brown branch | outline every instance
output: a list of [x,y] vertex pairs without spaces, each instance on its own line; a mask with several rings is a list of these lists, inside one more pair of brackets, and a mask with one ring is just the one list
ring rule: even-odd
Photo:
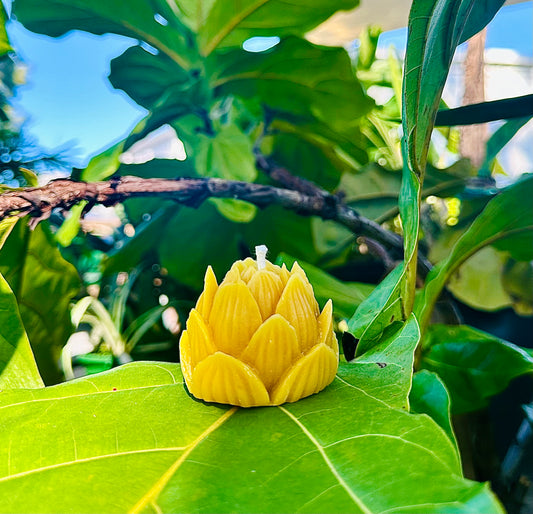
[[402,244],[401,238],[395,234],[384,229],[378,224],[359,215],[332,195],[317,189],[318,193],[306,194],[298,191],[251,183],[211,178],[189,179],[163,179],[151,178],[145,179],[132,176],[124,176],[104,182],[87,183],[64,179],[55,180],[42,187],[9,191],[0,195],[0,220],[11,215],[23,216],[27,215],[39,219],[46,219],[54,208],[70,209],[74,205],[84,200],[92,204],[114,205],[130,198],[155,196],[176,201],[181,204],[197,207],[209,197],[241,199],[262,208],[274,204],[278,205],[306,216],[316,216],[337,221],[355,233],[372,237],[388,247],[401,250]]

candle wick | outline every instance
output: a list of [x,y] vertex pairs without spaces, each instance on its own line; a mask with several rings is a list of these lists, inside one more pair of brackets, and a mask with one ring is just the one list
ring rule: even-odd
[[257,260],[258,270],[261,270],[266,268],[266,255],[268,251],[268,249],[266,245],[260,245],[255,247],[256,258]]

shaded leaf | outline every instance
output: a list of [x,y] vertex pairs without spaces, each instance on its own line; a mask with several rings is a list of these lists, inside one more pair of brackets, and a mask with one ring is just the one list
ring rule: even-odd
[[[417,302],[417,310],[420,314],[421,326],[425,327],[429,321],[432,309],[443,287],[453,272],[467,259],[485,246],[497,243],[499,248],[505,247],[514,257],[516,247],[518,253],[531,253],[533,229],[533,211],[530,206],[530,202],[533,195],[533,175],[529,175],[504,190],[490,201],[482,212],[473,222],[454,246],[445,259],[432,269],[427,278],[425,287]],[[529,243],[525,248],[521,245],[525,239]],[[512,240],[517,236],[521,237],[517,240]],[[506,240],[511,235],[513,239]]]
[[199,43],[201,51],[204,55],[209,55],[213,50],[236,46],[240,46],[247,39],[254,36],[276,36],[281,37],[291,34],[302,35],[328,18],[338,10],[355,8],[358,4],[359,0],[314,0],[310,2],[306,0],[298,0],[288,3],[278,0],[245,0],[235,4],[229,9],[226,0],[215,0],[199,32]]
[[438,375],[426,370],[422,370],[417,372],[413,375],[412,388],[409,394],[409,399],[411,412],[428,415],[444,430],[456,448],[458,459],[459,457],[459,450],[457,444],[450,417],[451,413],[451,405],[450,397],[446,388]]
[[533,358],[519,347],[488,334],[465,325],[461,326],[433,325],[428,329],[426,338],[423,342],[424,349],[420,366],[438,374],[443,381],[450,394],[452,410],[455,414],[477,410],[487,405],[490,397],[504,390],[512,379],[523,374],[533,372]]
[[507,121],[493,133],[487,142],[485,159],[479,171],[479,176],[491,176],[490,167],[492,162],[504,147],[514,136],[531,118],[531,116],[513,119]]
[[89,2],[81,0],[53,0],[44,2],[40,0],[19,0],[14,7],[14,12],[20,22],[31,31],[55,37],[61,36],[73,29],[83,30],[100,35],[110,32],[142,40],[166,55],[185,68],[189,67],[187,28],[176,18],[172,19],[172,24],[164,26],[155,20],[152,2],[147,2],[143,0],[135,0],[125,3],[120,0],[96,0]]
[[466,125],[484,123],[492,121],[503,120],[508,120],[512,118],[521,118],[527,115],[533,115],[533,95],[529,94],[513,98],[507,98],[499,100],[483,102],[459,107],[452,109],[444,109],[437,112],[436,123],[439,126]]
[[0,271],[15,294],[19,307],[21,317],[45,383],[56,383],[61,377],[57,364],[61,349],[66,342],[71,332],[69,303],[79,290],[80,280],[77,272],[73,266],[63,259],[48,228],[42,222],[32,231],[20,220],[5,242],[0,252]]
[[235,50],[215,57],[210,64],[210,81],[217,95],[229,94],[247,97],[254,96],[269,107],[278,111],[309,118],[316,118],[335,128],[343,128],[369,111],[373,104],[372,100],[365,95],[353,72],[350,60],[346,51],[341,48],[316,46],[303,39],[292,37],[284,40],[270,51],[258,54],[251,54],[241,50]]

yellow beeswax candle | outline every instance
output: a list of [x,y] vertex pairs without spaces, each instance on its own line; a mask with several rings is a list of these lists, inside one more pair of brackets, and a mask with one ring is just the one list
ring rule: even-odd
[[320,391],[333,381],[338,367],[338,344],[333,330],[332,301],[328,300],[321,314],[311,285],[301,267],[295,262],[289,272],[285,266],[279,267],[266,260],[266,247],[257,247],[257,262],[251,258],[235,262],[219,286],[211,266],[206,271],[204,289],[189,317],[180,341],[180,361],[187,386],[192,395],[202,400],[245,407],[275,405],[296,401]]

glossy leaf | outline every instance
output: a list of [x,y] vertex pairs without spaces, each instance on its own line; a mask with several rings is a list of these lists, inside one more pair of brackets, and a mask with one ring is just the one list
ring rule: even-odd
[[[514,254],[512,243],[517,243],[510,238],[520,237],[517,242],[529,241],[525,247],[527,252],[531,252],[531,244],[533,232],[533,211],[530,204],[533,193],[533,175],[528,175],[503,191],[490,201],[482,212],[474,221],[454,246],[452,250],[446,258],[433,268],[427,278],[425,287],[417,302],[417,309],[420,313],[421,324],[424,328],[429,321],[430,315],[436,300],[445,284],[453,272],[469,257],[485,246],[497,243]],[[518,251],[523,252],[525,248],[519,243]]]
[[349,332],[356,338],[360,340],[357,347],[357,356],[365,352],[378,342],[386,327],[395,322],[402,320],[403,313],[401,303],[400,289],[399,280],[404,271],[403,264],[400,264],[392,271],[387,276],[360,305],[348,323]]
[[4,278],[0,273],[0,392],[11,389],[24,388],[38,388],[43,386],[30,344],[20,317],[16,298]]
[[199,31],[199,41],[201,52],[205,55],[209,55],[213,50],[226,48],[234,46],[241,46],[246,39],[256,36],[273,36],[302,35],[313,28],[339,10],[355,8],[360,0],[314,0],[310,2],[306,0],[299,0],[288,3],[277,0],[244,0],[234,4],[229,8],[226,0],[215,0]]
[[[353,315],[356,308],[371,292],[374,288],[374,285],[352,282],[344,282],[337,279],[323,270],[301,260],[298,260],[298,264],[303,268],[313,288],[317,301],[322,309],[329,298],[333,301],[333,310],[336,315],[343,318],[349,318]],[[292,256],[282,253],[277,257],[276,264],[285,263],[289,270],[296,260]]]
[[[366,391],[358,379],[358,363],[343,365],[338,379],[322,393],[298,402],[277,407],[240,409],[194,401],[185,391],[178,364],[134,363],[110,372],[35,392],[21,391],[0,395],[3,425],[0,435],[0,510],[7,512],[298,512],[426,512],[442,512],[453,507],[453,512],[504,512],[486,486],[463,479],[455,450],[444,431],[426,415],[415,415],[390,407],[388,387]],[[418,487],[422,478],[435,486]],[[388,369],[373,365],[376,374]],[[64,494],[76,487],[77,494]]]
[[533,373],[533,358],[519,347],[468,326],[431,325],[422,346],[426,349],[422,353],[421,366],[426,369],[437,373],[444,383],[450,394],[453,414],[477,410],[487,405],[490,397],[504,390],[513,378],[528,373]]
[[269,52],[251,54],[242,50],[235,50],[215,57],[210,63],[210,82],[217,95],[229,94],[247,97],[253,96],[272,109],[279,111],[309,118],[317,118],[335,128],[345,127],[369,111],[373,104],[370,98],[365,95],[353,72],[347,52],[341,48],[316,46],[303,39],[292,37],[283,41]]
[[451,422],[451,405],[450,396],[444,384],[437,374],[431,372],[426,370],[422,370],[417,372],[413,375],[412,388],[409,394],[409,399],[411,412],[428,415],[443,429],[454,444],[459,458],[459,450]]
[[38,364],[45,383],[55,383],[62,377],[57,368],[57,363],[61,349],[71,332],[69,304],[81,285],[76,269],[62,257],[49,230],[42,223],[31,232],[24,222],[19,221],[5,242],[0,252],[0,270],[16,296],[22,320],[32,346]]

